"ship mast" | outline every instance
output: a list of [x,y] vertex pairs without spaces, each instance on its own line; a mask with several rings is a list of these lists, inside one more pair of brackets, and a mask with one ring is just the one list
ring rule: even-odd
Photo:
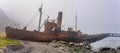
[[39,7],[40,16],[39,20],[38,31],[40,31],[41,20],[42,14],[42,5],[43,7],[42,3],[40,9]]
[[77,13],[76,11],[75,22],[75,29],[77,32]]

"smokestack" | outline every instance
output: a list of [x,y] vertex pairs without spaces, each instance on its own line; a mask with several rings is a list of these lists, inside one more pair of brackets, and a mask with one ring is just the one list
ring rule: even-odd
[[57,23],[57,28],[60,32],[61,31],[61,27],[62,21],[62,12],[58,12]]

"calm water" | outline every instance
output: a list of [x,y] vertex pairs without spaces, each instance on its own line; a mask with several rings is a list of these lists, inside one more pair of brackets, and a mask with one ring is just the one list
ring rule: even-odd
[[102,47],[106,47],[117,48],[119,45],[120,47],[120,37],[108,37],[104,39],[93,43],[90,45],[94,48],[92,49],[98,49]]

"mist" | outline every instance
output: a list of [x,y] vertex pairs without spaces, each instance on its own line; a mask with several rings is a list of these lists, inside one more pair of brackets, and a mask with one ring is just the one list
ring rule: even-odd
[[[81,30],[81,32],[90,34],[93,33],[106,33],[110,32],[115,33],[119,33],[120,31],[120,17],[119,19],[120,15],[119,16],[120,12],[120,1],[116,0],[0,0],[0,7],[6,14],[9,18],[10,19],[14,20],[17,24],[18,24],[18,23],[22,25],[21,27],[23,27],[29,23],[29,22],[32,23],[28,26],[28,29],[37,29],[38,22],[39,16],[39,12],[38,10],[42,3],[43,5],[43,12],[45,13],[42,17],[42,24],[43,22],[47,17],[46,15],[49,15],[50,17],[50,19],[55,19],[56,21],[57,16],[59,11],[62,11],[63,12],[62,29],[65,30],[69,27],[73,27],[74,29],[75,23],[75,19],[76,13],[77,11],[78,23],[78,30]],[[30,22],[30,21],[31,19],[35,20]]]

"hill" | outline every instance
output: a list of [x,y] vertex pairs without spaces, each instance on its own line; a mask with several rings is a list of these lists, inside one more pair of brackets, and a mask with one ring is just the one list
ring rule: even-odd
[[5,32],[5,26],[7,26],[15,22],[13,21],[6,15],[4,11],[0,8],[0,33]]

